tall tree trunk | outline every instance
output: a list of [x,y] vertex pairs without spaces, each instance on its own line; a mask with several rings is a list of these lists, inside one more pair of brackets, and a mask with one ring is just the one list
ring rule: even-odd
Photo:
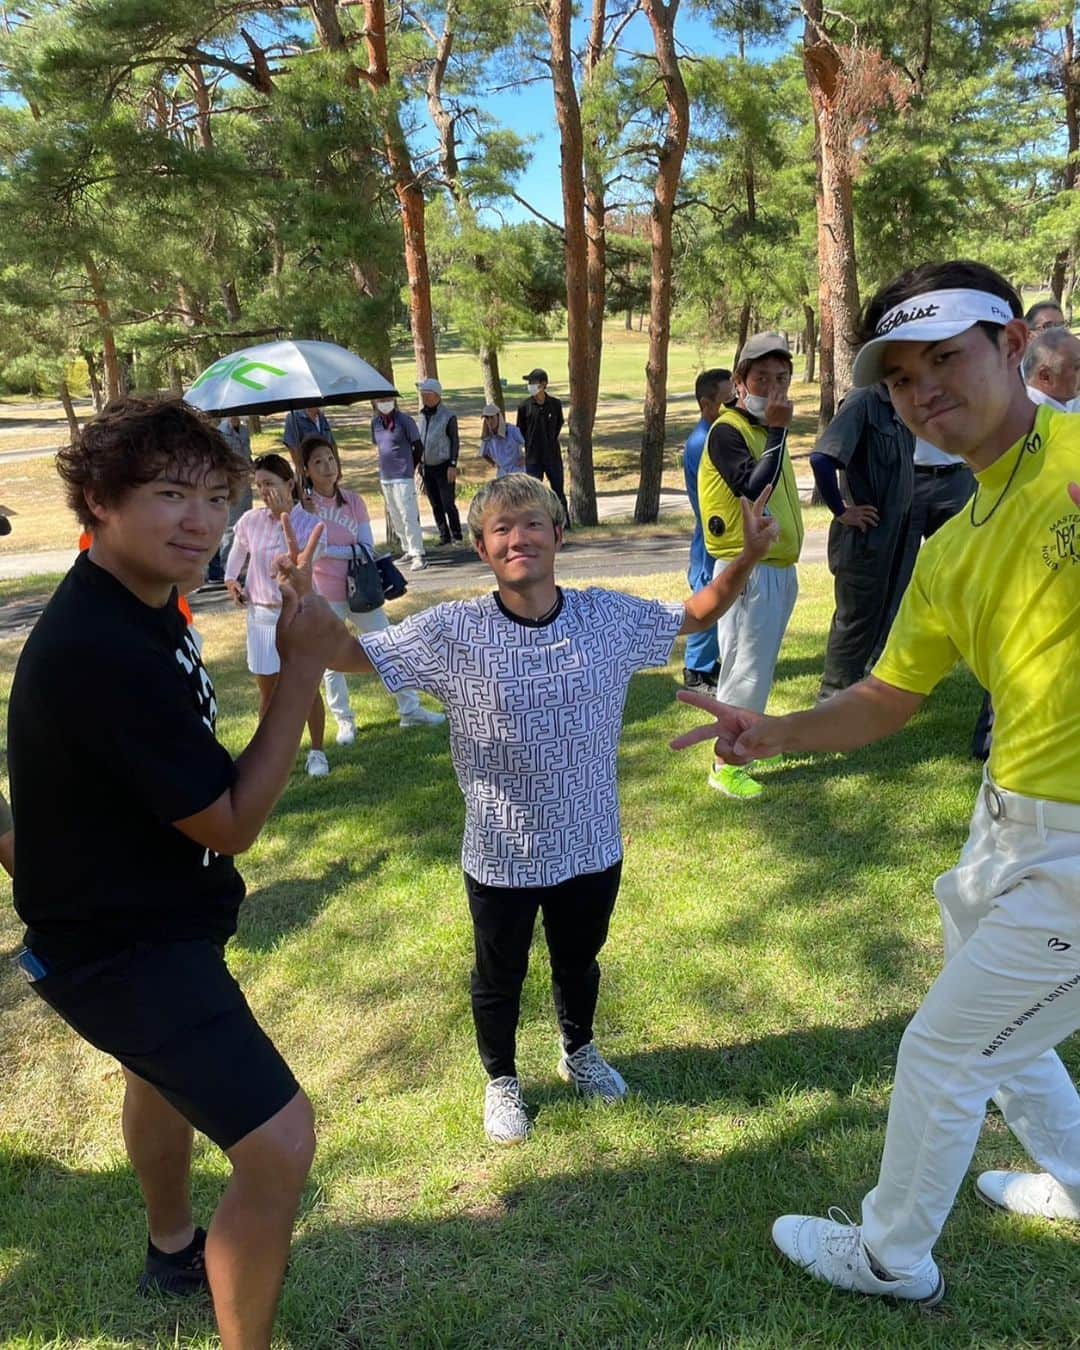
[[105,381],[105,397],[107,402],[120,397],[122,390],[122,379],[110,306],[100,271],[94,259],[88,254],[84,260],[84,267],[91,290],[93,305],[98,317],[102,348],[102,359]]
[[824,0],[806,0],[803,51],[804,72],[815,116],[816,201],[817,207],[820,329],[821,333],[821,398],[819,421],[823,428],[832,418],[837,400],[850,386],[854,351],[849,339],[856,327],[859,308],[853,219],[851,126],[842,104],[846,77],[840,52],[821,27]]
[[736,362],[737,362],[750,333],[751,307],[749,301],[745,301],[741,306],[739,315],[736,350]]
[[235,281],[229,279],[222,282],[220,288],[222,298],[228,320],[232,323],[236,323],[240,321],[242,313]]
[[485,402],[496,405],[505,413],[505,402],[502,388],[499,365],[498,350],[491,346],[484,346],[479,353],[479,357],[483,379]]
[[[1061,81],[1065,113],[1067,157],[1062,177],[1062,191],[1071,191],[1075,188],[1080,170],[1076,158],[1080,150],[1080,61],[1077,57],[1073,23],[1067,23],[1063,31],[1061,62]],[[1051,273],[1050,286],[1053,299],[1058,305],[1062,305],[1071,250],[1065,248],[1056,255]]]
[[62,378],[59,382],[58,389],[59,397],[63,407],[73,441],[78,437],[80,429],[79,422],[75,410],[66,378]]
[[211,99],[202,65],[196,62],[188,66],[188,72],[196,115],[196,127],[200,145],[204,152],[213,149],[213,141],[211,123]]
[[816,333],[816,316],[813,306],[807,301],[803,301],[804,321],[803,341],[805,361],[803,379],[805,383],[812,383],[815,377]]
[[[583,164],[585,213],[587,310],[586,331],[585,386],[580,396],[582,403],[581,418],[588,423],[590,439],[595,425],[603,344],[603,328],[606,298],[606,186],[599,127],[595,122],[583,124]],[[587,93],[589,85],[598,79],[605,52],[604,48],[606,0],[593,0],[592,10],[583,66],[583,92]]]
[[92,350],[86,347],[81,353],[87,369],[88,381],[90,386],[92,399],[94,404],[95,412],[101,412],[103,405],[103,401],[101,385],[98,375],[96,358]]
[[406,268],[409,290],[410,325],[418,379],[437,378],[438,371],[431,296],[431,282],[426,245],[425,204],[423,192],[416,177],[397,109],[393,108],[385,117],[385,144],[395,191],[401,213]]
[[625,313],[625,331],[629,332],[633,332],[633,311],[632,307],[628,307]]
[[546,0],[544,11],[549,28],[551,52],[550,58],[556,114],[561,143],[561,179],[564,213],[565,262],[567,302],[569,399],[569,434],[568,453],[571,481],[571,517],[577,525],[597,524],[591,421],[587,407],[590,382],[588,327],[589,315],[587,259],[588,255],[583,174],[583,137],[579,101],[574,81],[571,36],[572,0]]
[[390,174],[401,217],[404,252],[409,289],[410,325],[418,379],[438,377],[431,299],[431,286],[426,246],[425,201],[412,161],[399,113],[399,94],[391,89],[386,32],[385,0],[363,0],[364,20],[362,35],[368,56],[366,69],[352,61],[352,44],[341,28],[336,0],[308,0],[318,40],[325,49],[348,56],[344,79],[352,88],[364,83],[384,92],[380,116]]
[[689,131],[690,119],[689,101],[676,50],[674,30],[680,0],[643,0],[643,8],[652,29],[656,55],[667,108],[667,126],[660,150],[651,214],[650,332],[645,391],[640,482],[633,517],[638,524],[654,521],[658,516],[665,438],[669,341],[672,298],[672,228],[674,208]]

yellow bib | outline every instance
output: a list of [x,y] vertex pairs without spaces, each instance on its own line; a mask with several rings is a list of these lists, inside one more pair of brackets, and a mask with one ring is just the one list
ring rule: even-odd
[[[727,559],[737,556],[743,548],[742,513],[738,498],[710,460],[707,445],[700,462],[698,480],[699,505],[706,548],[711,557]],[[796,482],[789,455],[784,451],[781,473],[769,501],[768,512],[780,525],[780,535],[763,561],[767,565],[779,567],[789,566],[797,562],[803,539],[804,529]],[[740,409],[724,409],[712,427],[725,424],[737,429],[754,461],[760,460],[765,450],[768,428],[756,425]]]

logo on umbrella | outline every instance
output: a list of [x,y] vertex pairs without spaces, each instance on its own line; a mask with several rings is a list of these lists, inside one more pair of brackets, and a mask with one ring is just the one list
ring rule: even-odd
[[206,369],[195,381],[191,387],[192,392],[211,379],[228,378],[246,388],[258,391],[264,390],[267,385],[246,377],[254,372],[262,371],[275,378],[285,376],[287,372],[279,368],[257,361],[252,361],[244,356],[227,358],[215,363]]

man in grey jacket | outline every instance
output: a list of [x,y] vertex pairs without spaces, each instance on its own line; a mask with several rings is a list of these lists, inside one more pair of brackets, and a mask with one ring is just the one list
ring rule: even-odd
[[442,544],[463,541],[460,518],[456,503],[456,476],[460,445],[457,418],[442,401],[442,387],[438,379],[428,378],[416,384],[421,398],[421,415],[417,423],[423,448],[420,468],[427,497],[431,506]]

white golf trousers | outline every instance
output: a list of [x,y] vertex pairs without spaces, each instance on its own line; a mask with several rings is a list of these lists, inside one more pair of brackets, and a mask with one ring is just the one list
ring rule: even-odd
[[1080,1027],[1080,807],[1037,801],[1000,790],[987,780],[980,793],[966,844],[955,867],[934,884],[944,926],[945,966],[902,1036],[878,1184],[863,1200],[863,1241],[878,1262],[894,1276],[913,1275],[924,1269],[970,1164],[991,1096],[1007,1123],[1037,1166],[1080,1195],[1080,1096],[1053,1048]]
[[390,522],[395,534],[403,541],[407,554],[415,559],[426,556],[414,480],[410,479],[381,481],[381,486]]
[[[796,566],[776,567],[758,563],[735,602],[716,623],[720,668],[715,696],[720,701],[761,713],[765,711],[783,638],[798,596]],[[714,568],[714,578],[722,574],[732,560],[717,559]]]

